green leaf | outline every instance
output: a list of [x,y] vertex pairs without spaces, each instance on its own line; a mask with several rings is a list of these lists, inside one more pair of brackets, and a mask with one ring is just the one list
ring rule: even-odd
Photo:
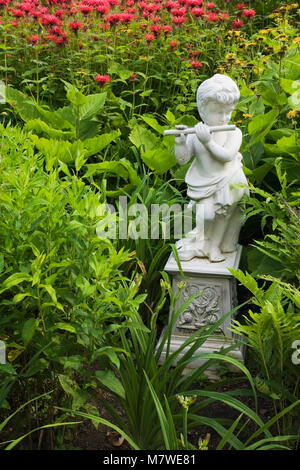
[[33,361],[31,360],[28,367],[27,368],[26,372],[22,375],[27,378],[28,378],[44,370],[49,367],[49,362],[42,358],[40,359],[36,359]]
[[32,281],[32,276],[26,273],[20,272],[19,273],[15,273],[10,276],[3,282],[0,290],[0,294],[6,290],[11,288],[25,281]]
[[65,131],[54,129],[48,126],[45,122],[40,119],[33,119],[35,120],[30,120],[25,124],[24,129],[27,131],[34,131],[38,134],[45,134],[50,138],[59,140],[60,139],[64,140],[65,139],[71,139],[75,137],[75,131]]
[[64,322],[58,322],[50,329],[52,330],[56,330],[58,329],[66,331],[73,333],[75,333],[77,332],[75,327],[72,325],[68,323]]
[[145,152],[141,152],[141,158],[146,165],[152,170],[156,171],[159,174],[163,174],[167,172],[171,168],[176,165],[176,161],[174,153],[168,150],[161,147],[158,147],[150,151]]
[[84,146],[86,150],[86,157],[89,157],[98,153],[106,147],[112,142],[118,138],[121,134],[122,133],[118,130],[117,130],[110,133],[106,133],[99,136],[97,136],[93,138],[84,140]]
[[17,303],[21,301],[25,298],[27,297],[31,297],[37,299],[39,298],[35,296],[30,293],[26,292],[28,293],[21,293],[14,296],[13,301]]
[[63,389],[67,394],[72,396],[73,400],[72,405],[72,409],[75,410],[79,409],[79,408],[85,404],[88,398],[88,394],[86,391],[82,391],[78,386],[76,382],[72,380],[67,376],[59,373],[58,377],[61,385]]
[[116,62],[113,62],[110,66],[108,70],[109,74],[114,74],[118,75],[121,79],[121,80],[125,80],[129,79],[132,74],[132,72],[121,64]]
[[171,125],[173,125],[175,121],[175,117],[173,113],[168,109],[165,115],[166,118]]
[[238,417],[233,423],[229,429],[223,437],[216,448],[216,450],[222,450],[224,446],[232,435],[238,424],[243,415],[243,413],[241,413]]
[[[96,415],[92,415],[77,411],[74,411],[74,415],[75,414],[81,417],[97,422],[113,429],[116,431],[125,438],[132,447],[133,449],[137,450],[141,450],[133,440],[121,429],[115,425],[104,419]],[[73,413],[73,410],[65,409],[67,408],[57,408],[60,409],[60,410]]]
[[[150,381],[145,371],[144,370],[144,374],[156,409],[160,423],[160,425],[164,440],[166,450],[174,450],[178,449],[178,446],[174,446],[174,437],[175,431],[174,426],[174,422],[168,420],[153,386]],[[166,397],[165,400],[166,402]]]
[[62,80],[65,85],[65,86],[67,93],[67,99],[75,106],[79,108],[80,107],[86,104],[88,100],[87,97],[82,94],[76,87],[67,82],[63,80]]
[[261,114],[254,117],[250,122],[248,126],[248,130],[250,135],[255,136],[251,140],[251,145],[263,138],[269,131],[275,122],[279,113],[278,109],[273,109],[265,114]]
[[22,330],[22,338],[26,347],[28,343],[29,343],[34,335],[36,328],[38,324],[38,320],[34,318],[29,318],[25,323]]
[[123,399],[125,399],[125,391],[121,383],[115,376],[113,372],[109,370],[103,371],[99,371],[99,370],[94,373],[97,378],[103,385]]
[[94,362],[94,360],[102,355],[107,355],[113,365],[115,365],[119,370],[120,365],[120,361],[115,351],[112,347],[107,346],[99,349],[93,353],[92,359]]
[[86,120],[91,119],[95,116],[97,115],[104,105],[106,98],[107,94],[105,93],[98,93],[100,94],[95,94],[89,95],[85,98],[87,99],[85,103],[80,108],[79,114],[79,118],[82,120]]
[[19,91],[14,89],[10,87],[6,87],[6,99],[9,104],[17,111],[23,121],[27,122],[33,119],[40,119],[40,112],[36,109],[34,101],[24,94]]
[[142,119],[151,127],[161,134],[163,135],[164,133],[164,127],[161,126],[153,116],[143,115],[142,114]]
[[280,80],[280,84],[283,90],[290,95],[291,95],[296,91],[300,89],[300,80],[293,80],[285,78],[281,78]]
[[129,136],[129,140],[138,148],[142,147],[143,152],[147,152],[153,150],[153,149],[158,146],[160,141],[158,137],[149,130],[142,126],[138,124],[135,124]]

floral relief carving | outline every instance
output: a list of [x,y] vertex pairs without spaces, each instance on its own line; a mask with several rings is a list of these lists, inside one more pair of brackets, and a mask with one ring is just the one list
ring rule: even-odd
[[[205,326],[215,324],[219,318],[220,310],[220,301],[221,295],[219,286],[201,286],[196,283],[191,283],[183,290],[182,297],[184,303],[190,296],[201,292],[202,295],[193,300],[189,306],[181,315],[176,325],[178,329],[187,333],[191,331],[195,331]],[[220,328],[214,333],[221,333]]]

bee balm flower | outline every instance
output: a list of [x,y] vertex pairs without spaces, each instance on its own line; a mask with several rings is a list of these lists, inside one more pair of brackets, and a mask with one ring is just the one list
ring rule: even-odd
[[106,75],[96,75],[94,79],[98,84],[99,82],[99,85],[104,86],[105,84],[110,82],[110,76]]

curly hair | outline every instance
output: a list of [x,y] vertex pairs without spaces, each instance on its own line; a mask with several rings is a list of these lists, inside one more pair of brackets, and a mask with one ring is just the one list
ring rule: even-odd
[[240,97],[240,93],[238,88],[235,82],[229,77],[225,75],[219,74],[215,74],[210,78],[201,83],[197,90],[196,95],[198,110],[201,117],[201,111],[208,101],[215,101],[222,104],[231,104],[235,105],[238,101]]

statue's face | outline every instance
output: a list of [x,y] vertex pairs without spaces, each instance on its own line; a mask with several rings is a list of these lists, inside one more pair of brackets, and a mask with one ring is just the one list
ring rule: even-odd
[[201,118],[203,119],[204,123],[210,126],[216,126],[227,125],[230,120],[232,112],[234,108],[234,105],[223,104],[215,101],[210,101],[204,105],[201,111]]

